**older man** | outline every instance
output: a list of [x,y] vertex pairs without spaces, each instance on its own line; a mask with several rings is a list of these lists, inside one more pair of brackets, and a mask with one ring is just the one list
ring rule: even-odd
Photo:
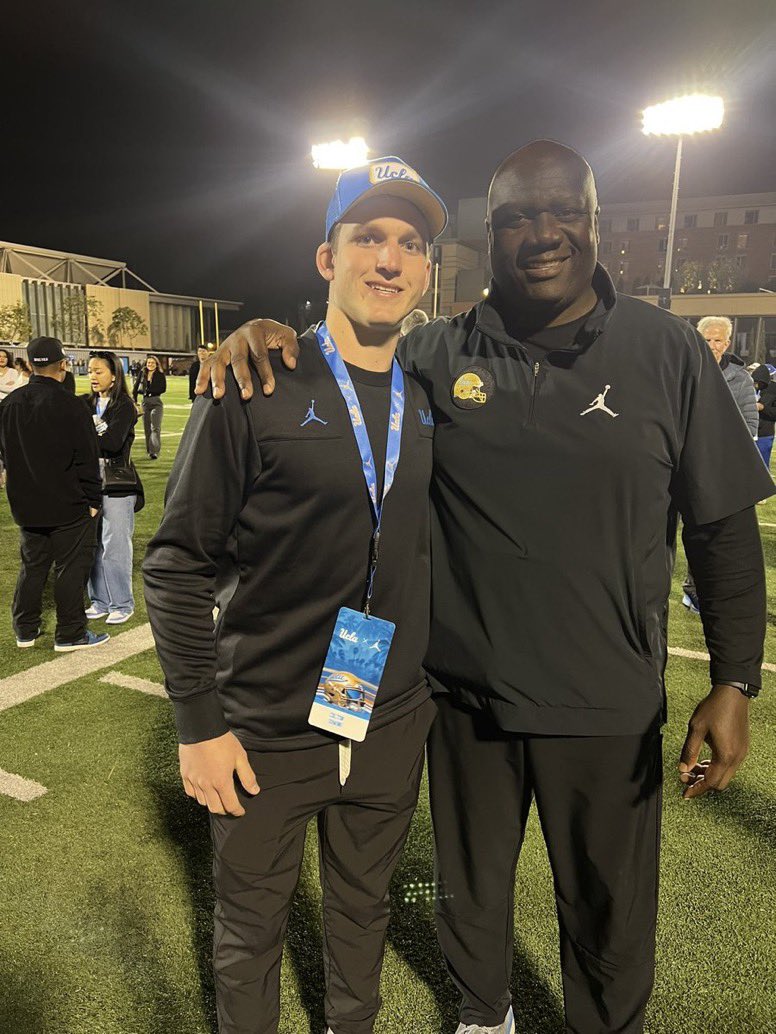
[[[509,988],[512,955],[514,874],[531,801],[535,799],[553,871],[560,930],[567,1032],[635,1034],[641,1030],[653,980],[662,774],[660,728],[665,713],[666,613],[678,512],[684,517],[684,542],[706,604],[703,620],[711,657],[711,689],[693,713],[679,765],[686,798],[725,788],[748,750],[748,708],[760,682],[765,606],[763,561],[753,503],[774,490],[709,349],[688,323],[634,298],[619,296],[597,259],[598,207],[593,172],[577,152],[549,140],[516,150],[498,167],[489,189],[487,223],[493,281],[488,298],[467,313],[414,330],[400,351],[429,394],[436,427],[432,488],[433,605],[428,667],[440,710],[429,740],[430,785],[440,891],[436,911],[440,944],[463,999],[458,1034],[511,1034],[514,1028]],[[224,351],[245,359],[249,340],[261,357],[262,327],[253,325],[231,339]],[[698,763],[704,741],[711,746],[711,764]],[[239,385],[248,387],[243,362],[235,368]],[[212,375],[222,382],[223,366],[216,363]]]

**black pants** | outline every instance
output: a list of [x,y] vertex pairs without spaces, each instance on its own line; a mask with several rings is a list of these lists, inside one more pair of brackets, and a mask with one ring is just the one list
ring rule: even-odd
[[220,1034],[274,1034],[278,1031],[280,966],[289,913],[302,862],[306,827],[310,818],[317,818],[320,852],[319,863],[323,897],[325,1017],[334,1034],[371,1034],[380,1003],[379,984],[389,912],[389,884],[404,845],[418,797],[427,733],[436,709],[430,700],[416,711],[382,729],[370,731],[362,744],[353,744],[351,775],[343,788],[339,784],[338,748],[335,743],[306,751],[248,753],[262,791],[254,798],[237,789],[247,814],[239,818],[211,815],[216,899],[214,942],[214,965]]
[[561,943],[561,961],[567,1034],[636,1034],[643,1030],[644,1010],[653,985],[662,779],[661,738],[658,729],[639,737],[556,737],[502,733],[487,716],[456,707],[447,696],[437,698],[439,713],[429,737],[429,777],[437,859],[438,899],[436,913],[439,941],[451,975],[462,994],[461,1021],[489,1026],[502,1022],[509,1006],[513,945],[515,872],[531,800],[535,799],[553,873]]
[[86,621],[84,609],[84,591],[95,558],[97,519],[87,516],[65,526],[46,528],[20,528],[21,565],[12,606],[14,630],[18,639],[31,639],[36,636],[41,623],[42,596],[52,563],[55,571],[54,591],[57,619],[55,637],[56,642],[74,642],[86,633]]

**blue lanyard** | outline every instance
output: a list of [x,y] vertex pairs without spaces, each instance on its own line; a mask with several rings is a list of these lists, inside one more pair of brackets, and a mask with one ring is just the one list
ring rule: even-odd
[[383,509],[386,498],[392,486],[401,451],[401,439],[405,399],[403,374],[395,357],[392,364],[391,399],[382,496],[378,501],[375,462],[360,403],[350,376],[325,323],[316,329],[316,336],[323,355],[336,381],[346,405],[361,459],[363,474],[370,500],[374,524],[370,555],[370,566],[364,612],[368,618],[379,553],[379,544]]

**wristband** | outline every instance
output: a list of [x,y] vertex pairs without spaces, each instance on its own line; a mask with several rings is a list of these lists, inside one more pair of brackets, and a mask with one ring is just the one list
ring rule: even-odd
[[730,686],[736,689],[746,697],[750,699],[755,699],[759,695],[760,687],[759,687],[746,683],[726,681],[721,683],[721,684]]

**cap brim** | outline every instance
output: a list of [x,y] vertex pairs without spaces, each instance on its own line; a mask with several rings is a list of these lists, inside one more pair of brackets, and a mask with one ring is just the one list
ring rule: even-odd
[[372,186],[361,194],[352,204],[345,209],[336,222],[344,222],[349,212],[365,199],[376,196],[390,196],[409,201],[424,215],[432,241],[443,231],[447,223],[448,217],[446,208],[441,200],[431,189],[411,180],[392,179]]

